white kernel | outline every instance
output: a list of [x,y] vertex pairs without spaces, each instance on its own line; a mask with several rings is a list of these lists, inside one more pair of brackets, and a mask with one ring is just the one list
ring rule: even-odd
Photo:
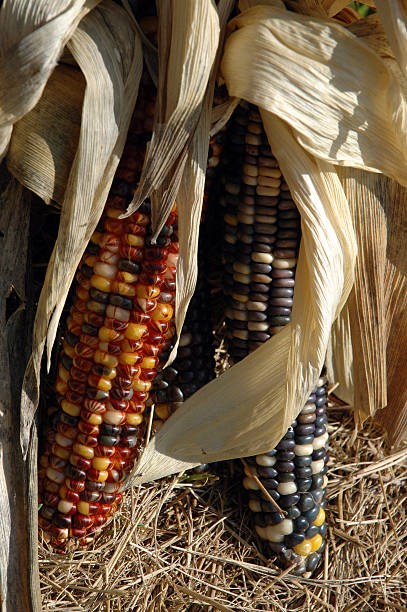
[[251,272],[251,267],[247,264],[246,264],[239,262],[235,262],[233,265],[233,269],[234,271],[239,273],[240,274],[250,274]]
[[283,519],[281,522],[276,525],[275,524],[276,531],[284,535],[288,535],[292,533],[293,531],[293,521],[290,519]]
[[292,494],[297,492],[297,487],[295,483],[296,482],[283,482],[278,485],[277,490],[281,495],[287,495]]
[[319,461],[315,461],[311,462],[311,466],[312,474],[316,474],[320,472],[324,467],[324,460],[317,460]]
[[235,272],[233,275],[233,279],[237,282],[243,284],[250,284],[250,276],[247,274],[240,274]]
[[256,458],[256,463],[261,466],[266,467],[270,467],[274,466],[276,462],[276,458],[275,456],[263,455],[257,455]]
[[266,527],[265,531],[266,533],[266,539],[272,542],[282,542],[284,539],[284,534],[279,532],[277,529],[278,525],[273,525],[275,526],[270,526]]
[[296,456],[305,456],[312,455],[313,451],[313,445],[311,444],[305,444],[301,445],[296,445],[294,448],[294,452]]
[[273,255],[270,253],[252,252],[251,258],[254,262],[261,263],[271,264],[273,261]]
[[274,268],[281,269],[290,269],[295,267],[297,262],[297,258],[283,259],[279,259],[275,258],[273,264]]
[[326,431],[324,434],[315,438],[314,439],[312,445],[313,449],[316,450],[323,448],[328,440],[328,434]]
[[249,477],[245,477],[243,480],[243,485],[246,490],[259,490],[259,486],[255,480],[253,478]]

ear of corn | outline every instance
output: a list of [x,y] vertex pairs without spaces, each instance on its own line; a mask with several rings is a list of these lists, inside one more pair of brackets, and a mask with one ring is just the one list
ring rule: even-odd
[[155,377],[160,353],[167,346],[173,331],[171,324],[178,242],[170,240],[177,213],[173,210],[154,245],[149,242],[150,222],[150,208],[148,203],[143,204],[136,213],[125,219],[119,218],[131,199],[142,162],[142,144],[140,136],[130,135],[126,150],[119,166],[103,217],[83,257],[77,276],[76,295],[67,320],[55,389],[58,408],[53,411],[44,451],[40,459],[39,484],[41,506],[39,523],[52,545],[64,549],[70,537],[76,538],[85,545],[107,520],[121,500],[120,487],[136,458],[143,427],[143,413],[152,383]]
[[[300,217],[277,163],[268,144],[257,109],[241,104],[232,118],[225,143],[224,170],[224,194],[222,201],[224,208],[224,284],[227,301],[226,322],[229,354],[234,361],[240,360],[280,330],[290,321],[294,290],[296,265],[300,236]],[[327,455],[327,441],[325,407],[326,401],[325,381],[321,378],[320,385],[312,394],[301,412],[277,447],[266,454],[246,459],[244,486],[250,493],[249,508],[253,511],[257,534],[267,542],[269,551],[276,554],[284,565],[294,564],[297,575],[315,570],[323,551],[326,528],[324,509],[324,492]]]

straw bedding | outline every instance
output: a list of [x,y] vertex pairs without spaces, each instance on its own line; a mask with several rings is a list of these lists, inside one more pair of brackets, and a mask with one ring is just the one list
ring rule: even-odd
[[407,599],[406,505],[407,493],[407,445],[395,451],[387,448],[381,430],[370,422],[356,434],[351,409],[330,401],[329,413],[331,442],[327,513],[329,528],[324,563],[313,579],[301,579],[279,569],[263,556],[260,541],[253,535],[241,482],[241,468],[236,461],[209,467],[208,473],[185,478],[178,477],[140,487],[129,494],[110,525],[89,550],[61,558],[40,546],[42,590],[44,610],[63,611],[159,611],[240,610],[250,612],[259,610],[324,610],[347,612],[352,610],[381,611],[407,610],[404,603]]

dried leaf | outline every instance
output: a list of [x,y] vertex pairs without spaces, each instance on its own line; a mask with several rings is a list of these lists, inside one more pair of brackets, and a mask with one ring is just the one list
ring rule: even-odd
[[152,214],[154,230],[157,234],[162,227],[172,207],[180,184],[189,143],[197,125],[201,112],[204,95],[215,57],[219,38],[219,19],[217,10],[212,2],[197,0],[193,3],[183,0],[178,2],[158,4],[159,14],[159,72],[157,114],[150,145],[145,160],[139,186],[126,214],[133,212],[147,197],[152,196]]
[[[38,381],[41,358],[46,338],[49,361],[58,323],[67,294],[82,254],[101,215],[115,171],[123,149],[132,112],[136,101],[142,66],[141,44],[137,33],[125,11],[109,0],[105,0],[100,6],[92,11],[79,25],[69,42],[69,48],[85,76],[86,87],[82,113],[82,122],[78,148],[70,173],[63,203],[58,237],[49,264],[37,311],[34,329],[33,352],[26,374],[24,392],[36,398],[38,393]],[[27,446],[30,425],[33,417],[31,413],[22,415],[21,441],[24,453]]]
[[24,0],[4,0],[0,9],[0,161],[6,152],[13,124],[35,106],[41,96],[46,83],[55,67],[63,48],[79,22],[100,0],[38,0],[29,4]]
[[24,186],[34,192],[48,204],[52,201],[62,204],[70,170],[77,150],[81,124],[82,107],[85,87],[85,81],[81,71],[71,66],[58,65],[49,79],[40,100],[34,108],[15,124],[7,159],[8,169]]
[[252,8],[233,20],[231,25],[240,28],[227,39],[221,68],[230,95],[246,99],[275,114],[292,126],[297,141],[311,154],[333,164],[355,167],[384,173],[407,185],[406,102],[399,84],[382,60],[365,45],[340,25],[328,20],[313,18],[274,8],[261,6]]
[[387,239],[387,227],[385,215],[381,202],[382,185],[385,180],[381,176],[357,170],[339,168],[338,171],[351,211],[358,249],[355,271],[355,279],[354,288],[348,303],[353,353],[353,377],[354,389],[353,406],[357,420],[362,421],[387,405],[386,322],[386,306],[384,289]]
[[407,55],[406,51],[407,47],[407,8],[405,0],[392,0],[391,5],[385,0],[376,0],[377,10],[387,36],[390,45],[399,64],[401,70],[405,77],[407,77]]

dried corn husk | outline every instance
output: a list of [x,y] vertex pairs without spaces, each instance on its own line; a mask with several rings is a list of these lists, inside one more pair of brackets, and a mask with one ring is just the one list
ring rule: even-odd
[[38,0],[34,3],[28,3],[24,0],[4,0],[1,8],[0,19],[0,90],[0,161],[4,156],[11,136],[13,124],[35,106],[41,96],[46,83],[54,68],[63,48],[79,22],[100,0]]
[[230,95],[244,98],[277,115],[293,127],[296,139],[311,154],[333,164],[360,168],[387,174],[403,184],[407,184],[406,104],[400,85],[391,72],[377,55],[342,26],[331,21],[299,15],[274,7],[255,6],[233,20],[230,25],[240,28],[228,38],[222,63],[222,70]]
[[407,7],[405,1],[401,0],[393,0],[390,7],[386,0],[376,0],[376,4],[379,16],[382,23],[392,49],[399,64],[400,68],[405,76],[407,76],[407,56],[406,52],[407,44]]
[[[122,152],[131,116],[137,96],[142,64],[141,44],[137,32],[124,10],[109,0],[105,1],[81,21],[68,43],[69,49],[85,77],[86,86],[82,109],[82,120],[78,145],[63,198],[59,234],[50,260],[35,319],[32,356],[26,372],[23,392],[35,398],[38,393],[39,372],[42,354],[46,339],[49,361],[58,323],[66,297],[80,259],[101,215],[115,171]],[[31,413],[22,415],[21,440],[24,452],[27,448],[30,425],[33,417]],[[42,172],[42,158],[31,158],[33,172]],[[59,108],[55,110],[57,117]]]

